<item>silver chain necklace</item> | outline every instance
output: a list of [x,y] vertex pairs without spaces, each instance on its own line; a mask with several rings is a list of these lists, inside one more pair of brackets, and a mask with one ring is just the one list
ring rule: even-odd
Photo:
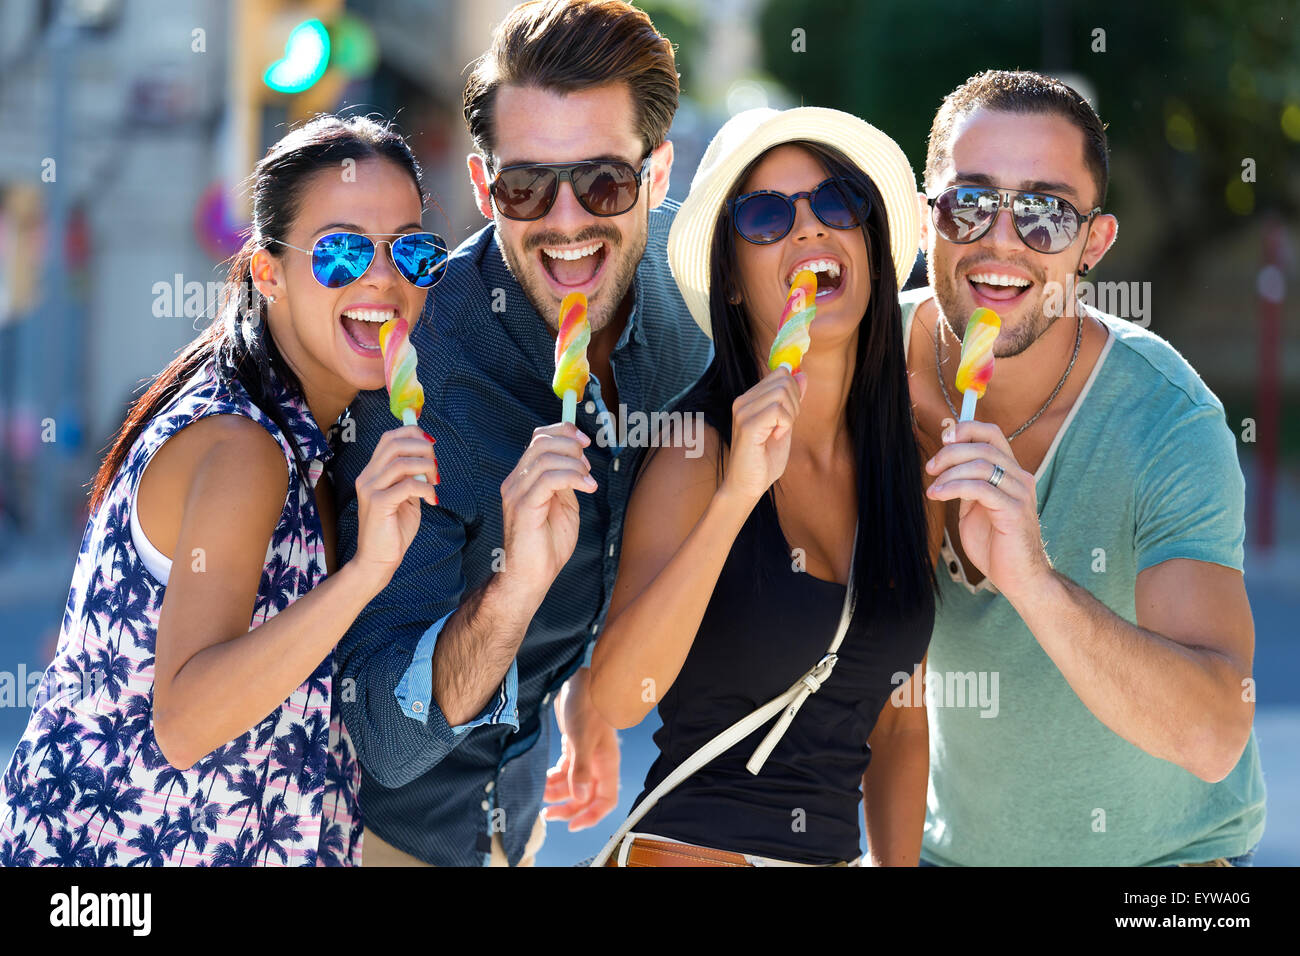
[[[1046,401],[1032,417],[1008,436],[1007,441],[1011,441],[1033,424],[1051,404],[1064,385],[1079,355],[1083,329],[1083,315],[1079,314],[1076,335],[1072,357],[1063,375]],[[954,421],[958,420],[960,416],[949,395],[944,378],[940,353],[939,342],[942,332],[940,326],[947,326],[947,318],[940,313],[939,324],[936,328],[935,345],[936,369],[942,393],[946,403],[952,414]]]

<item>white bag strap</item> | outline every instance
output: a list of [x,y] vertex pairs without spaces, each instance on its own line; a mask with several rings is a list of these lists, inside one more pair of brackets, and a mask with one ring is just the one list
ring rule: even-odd
[[853,613],[856,597],[853,586],[858,532],[856,526],[845,599],[836,633],[825,655],[788,689],[717,735],[700,748],[673,771],[633,810],[591,863],[591,867],[603,867],[610,855],[629,832],[659,800],[700,768],[750,735],[780,711],[780,716],[756,749],[745,767],[753,774],[758,774],[770,754],[782,737],[807,698],[818,690],[830,676],[837,661],[837,651],[846,635]]

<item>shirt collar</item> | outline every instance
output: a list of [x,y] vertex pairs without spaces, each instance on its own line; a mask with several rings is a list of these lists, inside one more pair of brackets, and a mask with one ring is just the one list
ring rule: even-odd
[[299,390],[286,382],[271,368],[268,391],[269,397],[279,408],[291,433],[287,436],[292,444],[296,444],[305,462],[318,460],[323,463],[329,461],[335,453],[330,439],[336,439],[339,431],[338,423],[331,424],[330,438],[319,427]]

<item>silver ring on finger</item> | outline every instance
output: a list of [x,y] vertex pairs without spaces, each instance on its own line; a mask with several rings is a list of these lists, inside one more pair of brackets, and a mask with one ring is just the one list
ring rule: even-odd
[[1004,470],[1000,465],[994,464],[992,474],[987,480],[989,484],[996,488],[999,485],[1005,474]]

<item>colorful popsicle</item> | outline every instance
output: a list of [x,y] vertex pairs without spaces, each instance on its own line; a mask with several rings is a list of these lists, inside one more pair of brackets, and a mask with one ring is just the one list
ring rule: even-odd
[[990,309],[980,307],[973,312],[968,322],[963,340],[960,360],[956,376],[956,387],[963,395],[963,400],[960,421],[973,420],[977,398],[983,398],[993,372],[994,363],[993,346],[1000,332],[1001,320],[997,313]]
[[815,272],[805,269],[796,274],[791,284],[781,319],[769,354],[769,369],[773,370],[782,365],[793,374],[799,371],[802,358],[810,346],[809,326],[816,314],[817,279]]
[[576,402],[585,390],[589,379],[590,369],[586,353],[590,340],[590,328],[587,317],[587,298],[582,292],[576,292],[566,295],[561,304],[559,315],[559,325],[555,349],[555,371],[552,384],[554,392],[563,401],[562,422],[574,423],[576,419]]
[[[424,403],[424,392],[416,374],[416,352],[409,339],[409,324],[405,318],[395,318],[387,321],[380,327],[379,342],[384,362],[385,381],[390,395],[390,409],[393,415],[407,425],[416,425]],[[424,475],[416,475],[417,480],[428,483]]]

